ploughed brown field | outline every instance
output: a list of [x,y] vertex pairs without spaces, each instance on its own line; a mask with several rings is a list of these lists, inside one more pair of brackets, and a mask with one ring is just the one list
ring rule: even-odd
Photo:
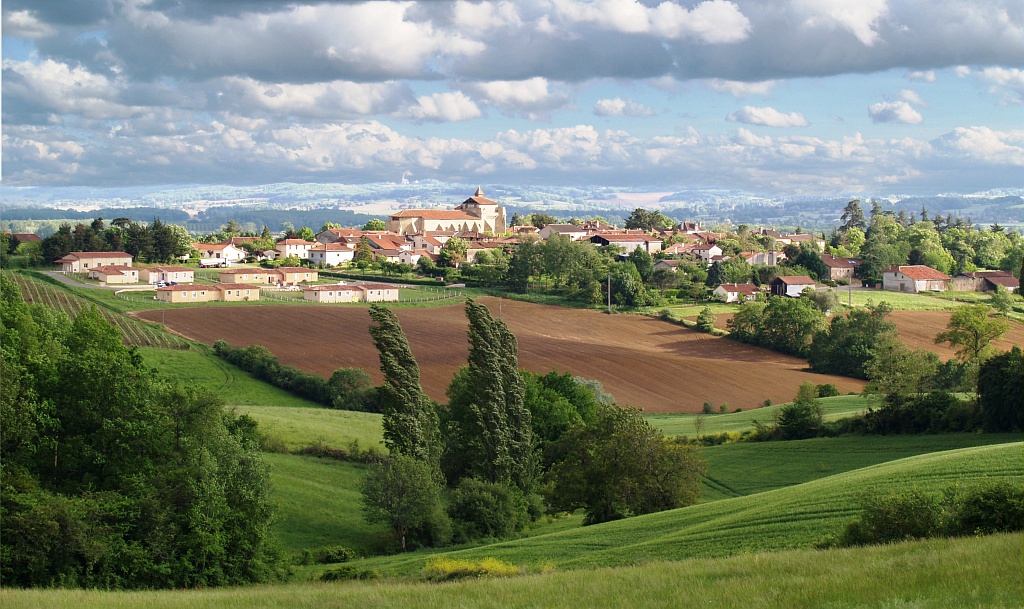
[[[501,316],[519,340],[521,367],[540,374],[555,370],[597,380],[622,404],[640,407],[650,413],[700,413],[704,402],[747,410],[763,403],[766,398],[777,404],[792,400],[801,382],[834,383],[842,393],[860,391],[864,383],[854,379],[808,373],[806,361],[715,337],[655,319],[633,315],[619,315],[503,300],[500,305]],[[145,311],[138,316],[158,323],[164,314],[168,328],[184,336],[208,344],[222,338],[233,346],[264,345],[280,359],[281,363],[326,376],[341,367],[359,367],[369,372],[377,383],[382,382],[377,352],[368,333],[370,320],[366,307],[344,306],[237,306]],[[443,307],[396,310],[421,370],[421,384],[432,399],[446,403],[445,390],[455,371],[467,362],[467,322],[461,304]],[[495,317],[499,314],[499,299],[482,298]]]

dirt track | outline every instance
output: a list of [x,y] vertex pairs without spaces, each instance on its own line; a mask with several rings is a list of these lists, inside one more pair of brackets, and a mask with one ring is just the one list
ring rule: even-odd
[[[554,369],[597,380],[621,403],[641,407],[648,412],[699,412],[704,402],[749,410],[769,398],[774,403],[790,401],[801,382],[835,383],[842,392],[859,391],[864,383],[851,379],[807,373],[803,360],[717,338],[654,319],[631,315],[615,315],[503,300],[500,314],[519,339],[521,367],[543,373]],[[184,336],[209,344],[220,338],[237,347],[261,343],[278,356],[282,363],[325,375],[340,367],[361,367],[380,383],[379,362],[367,329],[370,322],[366,307],[340,306],[242,306],[166,310],[166,324]],[[432,398],[445,402],[444,391],[458,367],[465,364],[467,352],[466,323],[462,305],[444,307],[396,310],[421,369],[423,387]],[[139,317],[159,322],[161,311],[147,311]],[[497,317],[498,299],[481,299]]]

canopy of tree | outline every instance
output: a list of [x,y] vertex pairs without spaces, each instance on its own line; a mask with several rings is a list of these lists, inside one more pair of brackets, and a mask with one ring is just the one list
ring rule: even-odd
[[2,277],[0,407],[4,430],[2,440],[3,468],[0,474],[3,533],[0,548],[0,575],[7,586],[71,586],[117,588],[194,587],[267,581],[275,576],[281,564],[269,531],[271,516],[268,469],[259,454],[254,420],[227,413],[213,393],[157,379],[134,352],[124,346],[118,331],[95,310],[81,312],[74,321],[45,307],[24,305],[15,285]]

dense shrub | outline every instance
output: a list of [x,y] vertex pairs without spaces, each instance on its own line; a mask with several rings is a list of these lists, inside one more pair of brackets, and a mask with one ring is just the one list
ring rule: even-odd
[[838,388],[833,384],[829,383],[825,384],[816,385],[817,393],[819,398],[835,397],[840,395]]
[[320,581],[326,582],[360,580],[372,580],[381,578],[381,573],[376,570],[360,568],[353,565],[344,565],[325,571],[320,577]]
[[868,495],[861,500],[862,512],[858,519],[847,523],[837,538],[828,540],[821,545],[852,546],[895,542],[937,536],[957,536],[1019,531],[1024,529],[1024,489],[1019,482],[1015,483],[1005,480],[994,480],[965,485],[951,485],[938,497],[913,489],[887,495]]
[[300,397],[337,409],[376,412],[381,411],[376,389],[370,385],[370,376],[361,369],[344,368],[335,371],[329,380],[293,367],[282,366],[277,359],[266,347],[255,345],[235,349],[223,340],[217,340],[213,346],[215,354],[251,374],[257,378]]
[[331,546],[318,549],[315,557],[317,564],[327,564],[344,563],[356,558],[355,552],[350,548],[343,546]]
[[528,503],[520,491],[506,485],[486,482],[473,478],[464,478],[452,493],[448,512],[453,522],[454,542],[459,543],[486,538],[500,538],[509,536],[523,529],[532,520]]

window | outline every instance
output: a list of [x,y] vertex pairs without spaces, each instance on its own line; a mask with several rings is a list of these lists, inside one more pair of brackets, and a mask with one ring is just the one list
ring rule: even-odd
[[197,294],[194,290],[192,293],[192,297],[194,298],[198,295]]

